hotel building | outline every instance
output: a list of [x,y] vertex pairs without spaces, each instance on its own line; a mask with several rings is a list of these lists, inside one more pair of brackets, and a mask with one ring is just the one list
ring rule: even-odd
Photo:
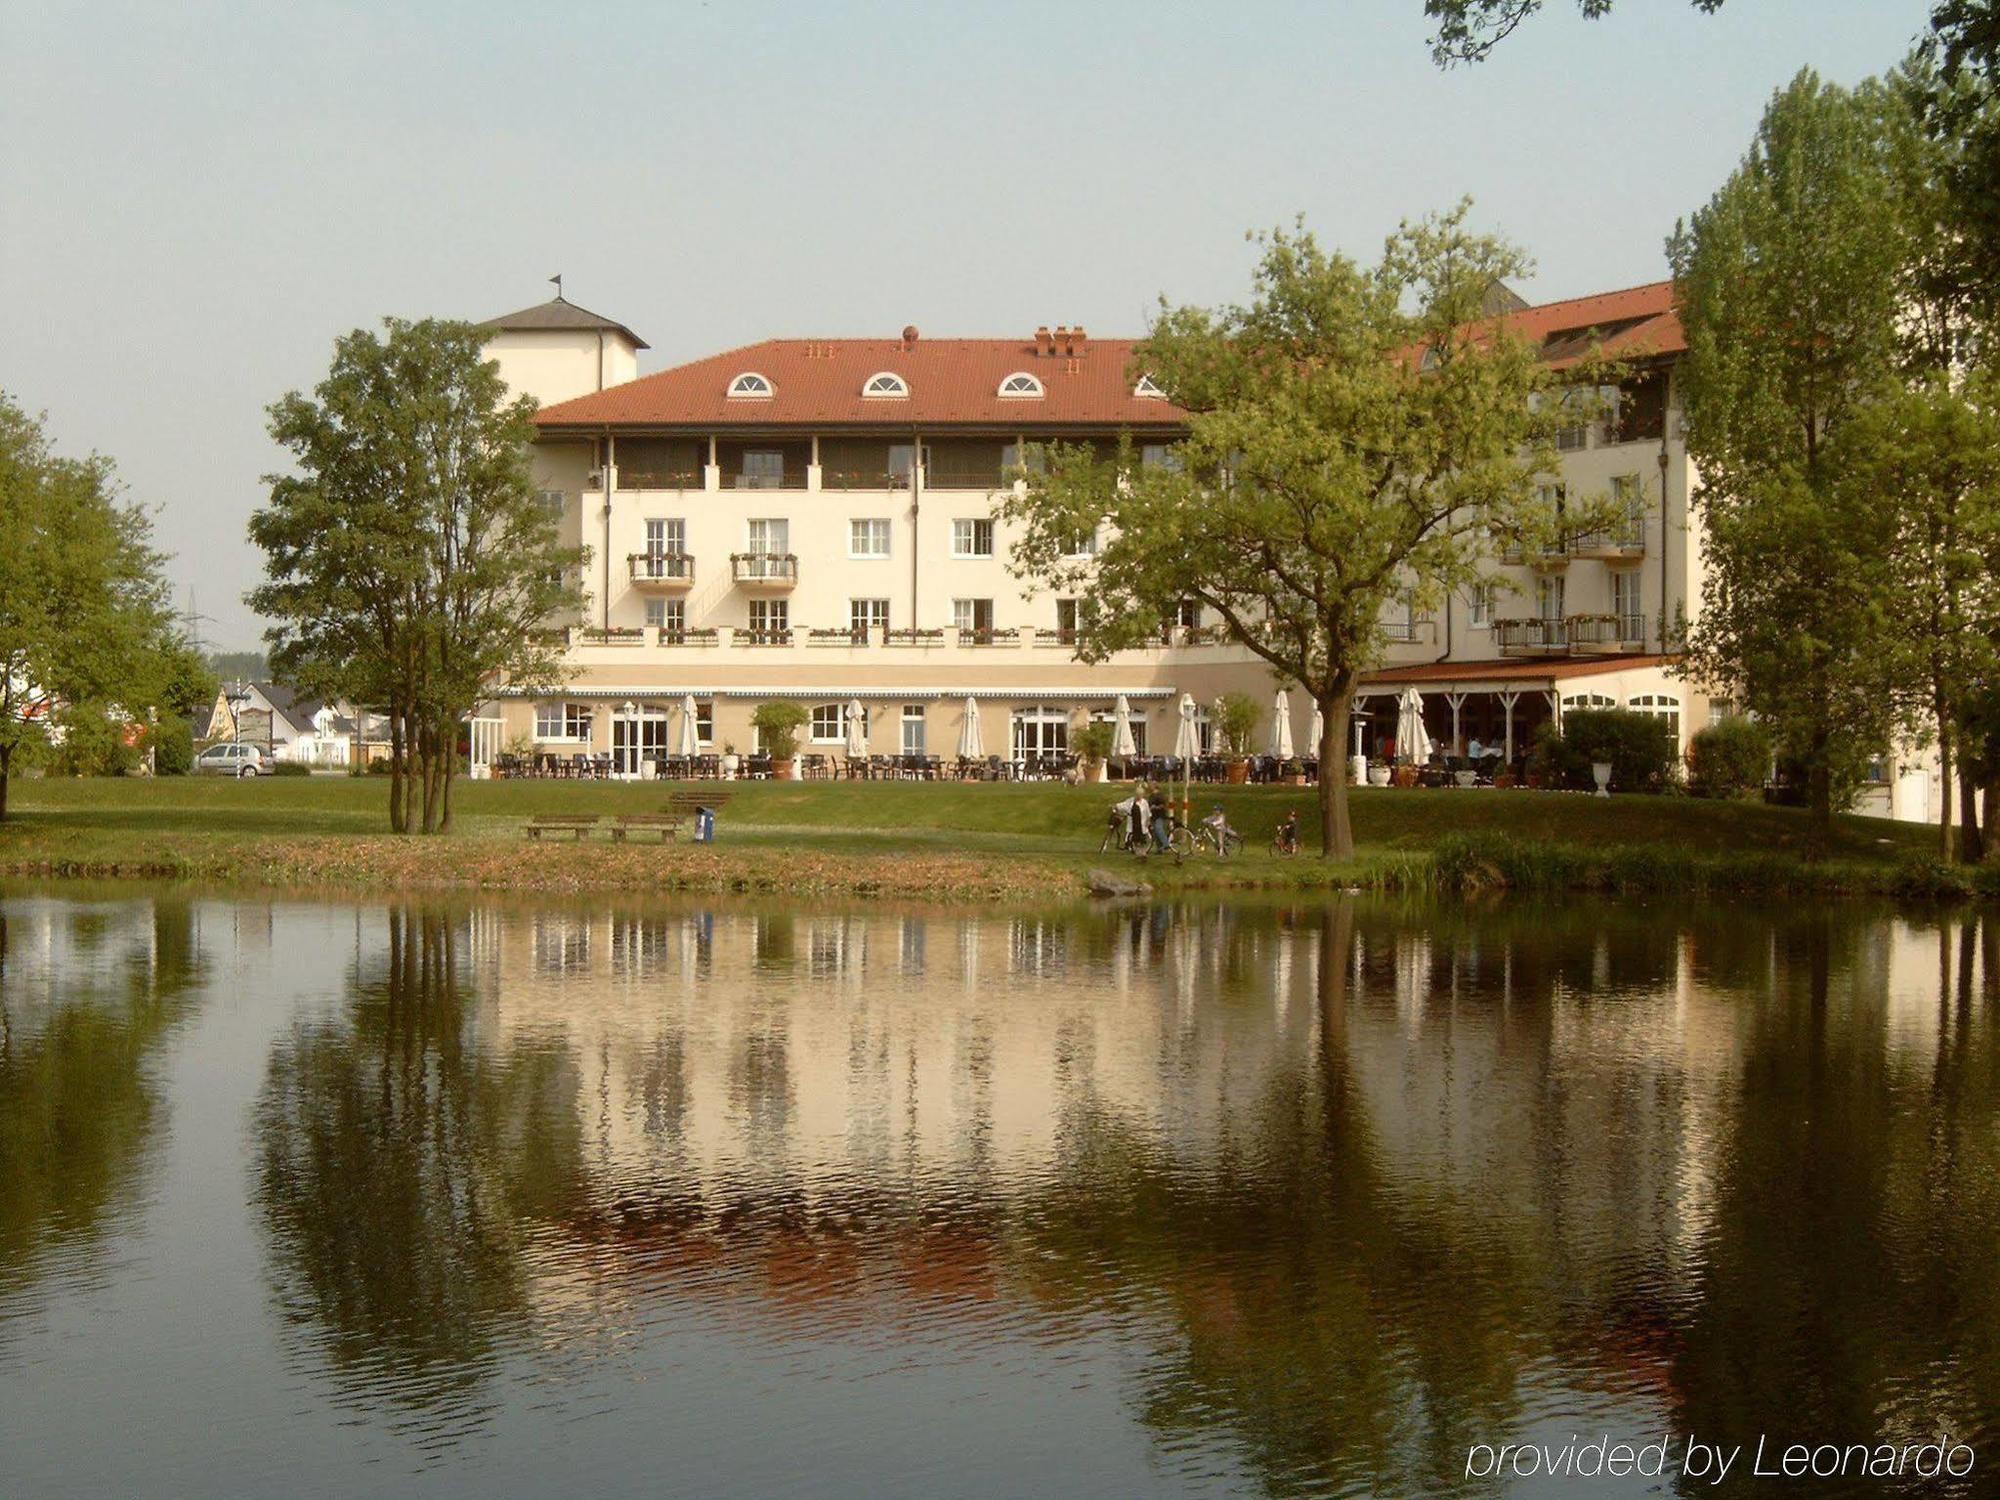
[[[1127,432],[1143,462],[1164,462],[1184,415],[1133,366],[1134,343],[1060,326],[1017,338],[815,337],[765,340],[641,377],[633,330],[560,299],[491,321],[489,350],[512,387],[541,403],[533,473],[568,542],[589,548],[583,616],[566,631],[572,679],[560,698],[498,697],[477,727],[475,756],[527,738],[540,750],[610,752],[625,773],[680,740],[678,717],[692,698],[701,749],[753,748],[752,711],[765,698],[793,698],[811,713],[802,750],[840,753],[849,703],[863,704],[870,752],[957,755],[975,705],[981,753],[1010,758],[1064,747],[1072,724],[1128,701],[1141,751],[1171,748],[1183,692],[1204,706],[1233,689],[1272,705],[1278,686],[1267,664],[1222,639],[1191,602],[1150,644],[1094,666],[1074,660],[1075,599],[1033,590],[1007,571],[1013,529],[994,514],[1025,446],[1050,440],[1115,446]],[[1364,683],[1357,740],[1372,753],[1394,732],[1393,699],[1415,685],[1436,742],[1524,747],[1537,724],[1576,707],[1623,707],[1668,718],[1682,745],[1723,706],[1671,674],[1673,630],[1700,607],[1703,562],[1675,391],[1675,362],[1686,347],[1667,282],[1536,306],[1512,299],[1508,316],[1560,366],[1598,343],[1631,371],[1608,415],[1562,433],[1554,491],[1624,499],[1618,524],[1543,553],[1494,556],[1483,583],[1431,614],[1396,613],[1384,662]],[[1293,692],[1293,742],[1306,750],[1313,706]]]

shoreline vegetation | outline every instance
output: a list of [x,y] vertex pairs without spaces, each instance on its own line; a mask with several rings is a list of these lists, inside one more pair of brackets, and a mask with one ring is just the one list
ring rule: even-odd
[[527,819],[550,813],[616,814],[660,812],[673,792],[724,790],[712,784],[483,782],[462,785],[458,831],[438,838],[389,835],[382,778],[38,780],[19,784],[14,814],[0,827],[0,876],[35,879],[146,880],[292,889],[738,894],[1012,903],[1085,899],[1095,871],[1163,893],[1366,890],[1423,893],[1844,896],[1945,899],[2000,896],[2000,869],[1944,866],[1932,857],[1933,829],[1872,819],[1840,818],[1828,857],[1805,861],[1806,818],[1798,810],[1670,796],[1597,797],[1557,792],[1355,789],[1356,858],[1278,860],[1267,852],[1272,830],[1287,810],[1311,808],[1309,787],[1197,787],[1195,816],[1220,803],[1246,838],[1246,853],[1224,864],[1202,856],[1181,864],[1097,852],[1109,806],[1125,793],[1117,786],[1008,786],[901,783],[732,783],[719,815],[717,844],[612,842],[603,830],[580,844],[526,840]]

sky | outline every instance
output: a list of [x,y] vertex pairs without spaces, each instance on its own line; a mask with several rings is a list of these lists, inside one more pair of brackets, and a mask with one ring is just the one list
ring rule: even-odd
[[1663,239],[1737,164],[1770,94],[1804,65],[1845,84],[1893,66],[1924,26],[1929,0],[1731,0],[1712,18],[1674,0],[1625,0],[1596,23],[1556,0],[1481,66],[1441,72],[1430,61],[1422,0],[1023,3],[716,0],[227,4],[188,0],[53,5],[0,0],[0,388],[46,419],[61,450],[104,452],[154,520],[178,595],[212,648],[254,648],[263,627],[242,600],[262,569],[244,528],[281,456],[264,430],[268,404],[323,377],[337,335],[389,315],[487,318],[547,299],[559,271],[571,301],[626,323],[652,344],[641,373],[768,336],[1007,335],[1065,322],[1105,335],[1140,334],[1158,299],[1211,305],[1243,298],[1253,257],[1244,233],[1294,219],[1353,256],[1371,259],[1398,222],[1473,197],[1477,227],[1507,235],[1537,262],[1523,293],[1539,302],[1663,278]]

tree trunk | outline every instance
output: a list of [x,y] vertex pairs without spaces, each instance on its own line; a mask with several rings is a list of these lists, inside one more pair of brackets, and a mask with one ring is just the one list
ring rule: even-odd
[[1319,747],[1319,803],[1321,818],[1322,858],[1350,860],[1354,852],[1346,778],[1345,755],[1353,696],[1345,683],[1335,692],[1317,701],[1323,719]]
[[1819,859],[1830,848],[1832,807],[1831,768],[1827,763],[1823,745],[1818,747],[1808,773],[1808,787],[1809,793],[1807,843],[1805,852],[1808,859]]
[[1987,778],[1983,786],[1984,808],[1984,831],[1979,854],[1967,857],[1985,860],[2000,860],[2000,838],[1989,836],[1996,827],[1996,818],[2000,818],[2000,773]]
[[391,742],[390,773],[390,820],[392,833],[401,834],[407,831],[403,794],[406,765],[406,726],[402,716],[393,704],[389,714]]
[[457,770],[457,756],[455,728],[454,724],[447,740],[447,748],[443,758],[439,807],[438,833],[446,833],[450,831],[452,815],[452,793]]
[[6,821],[8,806],[8,787],[13,749],[11,745],[0,749],[0,822]]
[[1949,731],[1940,717],[1939,736],[1939,748],[1941,775],[1941,808],[1939,824],[1939,856],[1942,861],[1949,863],[1953,858],[1952,749]]
[[[1961,761],[1958,792],[1960,805],[1961,823],[1958,844],[1959,857],[1965,862],[1976,863],[1983,858],[1984,837],[1980,822],[1978,801],[1979,789],[1965,770]],[[1949,820],[1950,785],[1948,781],[1945,785],[1946,816]],[[1948,844],[1945,857],[1951,858]]]

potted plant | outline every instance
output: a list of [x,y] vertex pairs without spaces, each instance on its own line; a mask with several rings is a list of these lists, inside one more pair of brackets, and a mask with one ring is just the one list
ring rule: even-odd
[[1374,761],[1369,763],[1367,777],[1369,785],[1376,787],[1390,786],[1393,774],[1392,767],[1384,761]]
[[725,779],[735,779],[739,773],[741,761],[733,743],[725,741],[720,763],[722,773]]
[[1085,780],[1095,782],[1108,781],[1108,760],[1115,743],[1116,733],[1114,726],[1108,722],[1099,720],[1090,722],[1075,731],[1070,738],[1070,746],[1078,757]]
[[761,703],[753,713],[752,721],[759,733],[761,744],[771,758],[773,780],[793,780],[799,730],[810,720],[804,706],[792,700],[778,699]]
[[1224,754],[1227,758],[1226,779],[1229,784],[1242,784],[1248,781],[1250,766],[1247,758],[1260,713],[1257,701],[1242,693],[1224,693],[1216,702],[1215,723],[1222,740]]

